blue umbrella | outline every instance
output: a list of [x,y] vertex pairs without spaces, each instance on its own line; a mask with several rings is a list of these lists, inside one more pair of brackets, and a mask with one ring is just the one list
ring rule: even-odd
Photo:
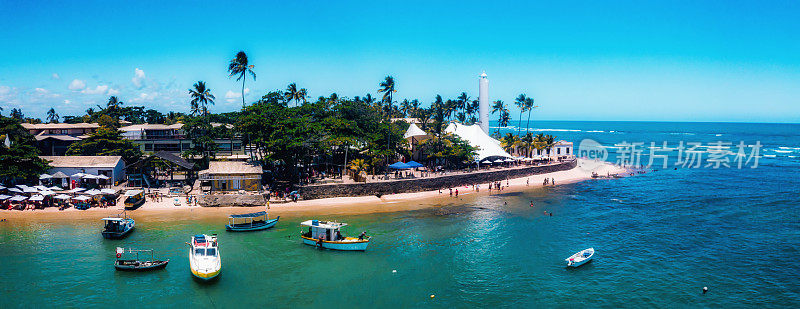
[[414,168],[423,167],[423,165],[415,161],[410,161],[406,163],[409,167]]
[[388,166],[391,168],[394,169],[409,169],[413,167],[411,167],[405,163],[399,161]]

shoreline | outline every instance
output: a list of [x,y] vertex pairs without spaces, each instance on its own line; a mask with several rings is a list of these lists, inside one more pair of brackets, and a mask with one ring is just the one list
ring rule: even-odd
[[[471,186],[458,187],[459,193],[458,197],[451,197],[448,190],[439,190],[384,195],[379,198],[374,196],[336,197],[271,204],[269,209],[270,217],[282,216],[289,217],[371,214],[415,210],[435,207],[490,194],[486,183],[482,183],[478,192],[474,191]],[[137,210],[128,211],[129,216],[147,221],[168,221],[192,219],[216,219],[225,220],[229,214],[240,214],[263,210],[264,206],[242,207],[211,207],[187,206],[184,198],[178,198],[181,206],[173,205],[174,198],[165,198],[159,202],[148,201]],[[97,220],[103,217],[116,215],[123,211],[124,205],[106,208],[91,208],[87,210],[79,210],[72,208],[60,211],[55,208],[49,208],[34,211],[0,210],[0,219],[19,221]],[[591,180],[591,172],[580,167],[583,159],[579,159],[577,166],[568,170],[511,179],[502,182],[503,191],[492,190],[491,195],[543,188],[543,179],[548,178],[555,179],[555,186]],[[627,174],[629,170],[607,163],[592,170],[600,175],[613,174]]]

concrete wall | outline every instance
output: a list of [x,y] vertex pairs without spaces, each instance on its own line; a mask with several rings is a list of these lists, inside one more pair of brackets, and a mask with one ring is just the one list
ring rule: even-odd
[[210,195],[206,195],[202,195],[198,197],[198,205],[206,207],[219,207],[223,206],[227,207],[232,206],[266,206],[266,198],[262,195],[251,195],[229,194],[218,194]]
[[533,166],[525,168],[503,170],[487,171],[430,178],[423,178],[383,182],[347,184],[312,185],[301,187],[300,193],[303,200],[347,196],[364,196],[426,191],[476,184],[486,184],[491,182],[540,174],[566,170],[576,167],[577,161],[573,160],[559,164],[543,166]]

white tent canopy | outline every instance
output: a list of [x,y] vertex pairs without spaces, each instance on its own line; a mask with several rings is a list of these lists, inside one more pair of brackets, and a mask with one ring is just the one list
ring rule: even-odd
[[423,140],[431,137],[421,129],[415,124],[411,123],[408,128],[404,135],[404,139],[408,139],[409,140],[413,138],[417,140]]
[[63,200],[70,199],[70,196],[65,194],[59,194],[57,195],[52,198],[57,199]]
[[91,197],[85,195],[81,195],[81,196],[74,197],[73,199],[79,201],[86,201],[92,198],[89,198]]
[[445,130],[446,133],[452,133],[464,140],[468,142],[471,146],[480,148],[477,151],[478,155],[475,161],[481,161],[487,158],[496,157],[509,158],[513,157],[503,149],[498,141],[488,135],[477,125],[466,126],[461,124],[451,123]]
[[40,195],[35,195],[33,196],[28,200],[33,201],[42,201],[44,200],[44,196]]
[[102,193],[100,190],[95,189],[91,189],[84,192],[84,194],[90,195],[91,196],[98,195]]

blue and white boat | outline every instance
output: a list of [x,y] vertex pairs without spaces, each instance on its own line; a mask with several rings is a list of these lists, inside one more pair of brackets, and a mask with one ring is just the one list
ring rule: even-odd
[[583,250],[574,254],[565,260],[568,267],[577,267],[589,262],[592,258],[595,252],[593,248],[590,248]]
[[274,219],[269,219],[268,213],[264,211],[252,213],[235,215],[230,215],[228,219],[229,223],[226,227],[227,231],[237,232],[246,231],[255,231],[268,229],[274,227],[277,223],[280,217],[280,215]]
[[325,249],[349,251],[365,251],[371,238],[367,236],[363,231],[359,237],[345,237],[340,232],[340,228],[346,226],[346,223],[322,221],[316,220],[308,220],[301,223],[301,225],[309,228],[303,232],[301,229],[301,237],[304,244],[315,246],[321,249]]
[[111,217],[103,218],[104,224],[104,228],[102,232],[103,237],[107,239],[120,239],[125,237],[131,232],[132,232],[135,226],[135,222],[132,218],[128,218],[124,212],[116,217]]

